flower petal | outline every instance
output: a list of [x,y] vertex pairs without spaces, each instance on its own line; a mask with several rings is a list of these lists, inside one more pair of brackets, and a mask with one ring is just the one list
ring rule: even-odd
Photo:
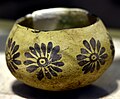
[[21,63],[21,61],[19,60],[13,60],[13,61],[16,65],[20,65]]
[[95,63],[91,64],[94,66],[91,66],[90,72],[92,73],[94,71],[95,67]]
[[91,63],[89,63],[85,65],[82,69],[82,71],[84,71],[89,67]]
[[97,42],[97,52],[99,53],[101,46],[101,44],[99,40]]
[[97,60],[97,70],[101,69],[100,68],[100,64]]
[[60,47],[58,46],[56,46],[52,49],[51,56],[53,56],[59,52],[60,51]]
[[103,59],[99,59],[101,65],[104,65],[105,64],[105,60]]
[[51,79],[51,75],[48,70],[47,71],[44,67],[46,77],[49,79]]
[[41,45],[41,49],[43,53],[44,56],[46,56],[46,46],[43,42]]
[[115,51],[115,50],[112,50],[112,54],[114,57]]
[[78,64],[81,66],[83,66],[89,62],[90,61],[84,60],[80,61]]
[[110,45],[110,49],[114,49],[114,46],[112,45]]
[[60,51],[60,47],[59,46],[55,46],[52,50],[50,57],[51,60],[52,58],[52,62],[56,61],[61,59],[62,55],[60,54],[56,54]]
[[41,56],[41,52],[40,47],[36,42],[34,45],[35,50],[39,53],[40,57]]
[[112,51],[112,55],[113,57],[115,53],[115,49],[113,43],[113,42],[114,41],[110,40],[110,48]]
[[19,51],[18,53],[14,54],[13,57],[13,61],[16,57],[17,59],[20,55]]
[[89,54],[89,53],[86,49],[82,48],[81,49],[81,53],[84,54]]
[[28,58],[36,58],[29,53],[29,52],[25,52],[25,56]]
[[47,53],[51,53],[49,52],[51,51],[53,46],[52,42],[49,42],[47,48]]
[[38,72],[37,77],[39,80],[43,80],[41,79],[45,76],[44,75],[41,67],[41,70]]
[[19,49],[19,45],[16,45],[13,49],[12,54],[13,54]]
[[57,72],[62,72],[62,69],[61,69],[57,67],[51,66],[52,69]]
[[8,68],[12,73],[14,72],[15,74],[15,71],[12,66],[9,65]]
[[84,74],[88,73],[91,69],[92,65],[92,64],[85,69]]
[[28,65],[30,64],[37,63],[31,60],[26,60],[25,62],[24,60],[24,65]]
[[12,62],[11,61],[11,66],[15,69],[17,70],[19,68]]
[[95,51],[96,43],[95,39],[93,37],[90,41],[90,43],[94,51]]
[[38,57],[38,56],[35,49],[34,48],[30,46],[29,48],[32,54],[33,54]]
[[82,60],[86,58],[87,58],[87,56],[80,54],[78,55],[77,56],[77,60]]
[[90,51],[92,52],[91,48],[87,40],[84,40],[83,43],[86,48]]
[[101,55],[105,52],[105,48],[103,46],[100,51],[100,55]]
[[10,39],[9,37],[8,42],[8,48],[12,47],[11,46],[12,40],[12,38]]
[[101,55],[100,58],[105,59],[108,57],[108,54],[104,53],[106,54]]
[[53,76],[57,76],[57,73],[53,71],[50,67],[50,65],[48,68],[50,72]]
[[62,62],[56,62],[51,64],[54,64],[52,65],[59,66],[63,66],[65,64]]
[[61,59],[62,57],[62,55],[60,54],[56,54],[50,57],[51,60],[52,58],[52,62],[54,62]]
[[38,67],[39,66],[32,65],[28,67],[27,66],[26,71],[30,73],[35,71]]
[[15,40],[12,44],[11,48],[11,52],[12,51],[15,45]]
[[111,43],[110,48],[113,49],[114,49],[114,46],[112,45],[114,45],[112,40],[110,40],[110,45]]

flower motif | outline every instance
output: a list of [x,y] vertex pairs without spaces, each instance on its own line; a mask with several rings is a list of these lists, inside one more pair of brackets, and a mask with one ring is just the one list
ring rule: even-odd
[[114,45],[112,39],[110,39],[110,48],[112,52],[112,57],[113,55],[114,57],[115,51]]
[[37,72],[37,77],[39,80],[43,80],[41,79],[45,76],[49,79],[53,78],[52,77],[52,76],[56,76],[58,75],[57,72],[62,72],[62,70],[63,69],[59,68],[65,64],[59,60],[62,58],[62,55],[57,53],[60,51],[60,47],[58,46],[53,47],[53,46],[52,42],[49,42],[47,46],[43,43],[42,42],[40,47],[36,42],[34,45],[34,47],[30,46],[29,49],[29,51],[27,52],[25,52],[25,57],[28,58],[25,62],[24,60],[24,65],[28,66],[26,68],[27,73],[28,72],[31,73],[37,70],[40,72]]
[[82,70],[84,73],[85,74],[89,72],[93,73],[92,72],[96,69],[97,70],[99,70],[102,64],[103,65],[105,64],[105,60],[108,56],[109,55],[105,53],[106,48],[105,50],[105,48],[101,46],[101,44],[99,40],[97,40],[97,43],[94,38],[91,38],[89,42],[86,40],[83,41],[83,43],[85,47],[86,48],[81,48],[81,54],[77,55],[76,57],[79,62],[78,63],[82,68],[83,66]]
[[112,36],[111,38],[110,34],[108,34],[110,44],[110,48],[112,52],[111,53],[114,58],[115,50],[114,45],[112,40]]
[[17,52],[19,48],[19,45],[16,45],[16,42],[12,40],[14,39],[10,38],[9,37],[7,46],[6,50],[7,48],[6,53],[6,60],[8,67],[10,71],[15,73],[16,72],[14,71],[18,69],[17,65],[21,65],[21,61],[17,59],[20,55],[20,52]]

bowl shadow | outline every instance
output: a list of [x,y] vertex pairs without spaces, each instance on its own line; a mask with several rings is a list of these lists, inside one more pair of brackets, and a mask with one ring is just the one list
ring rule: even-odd
[[47,91],[39,89],[34,88],[26,85],[21,82],[17,81],[16,80],[13,84],[12,89],[14,93],[22,97],[30,99],[88,99],[89,96],[89,99],[94,99],[102,97],[108,95],[109,93],[105,90],[97,86],[93,85],[90,85],[82,88],[66,91]]

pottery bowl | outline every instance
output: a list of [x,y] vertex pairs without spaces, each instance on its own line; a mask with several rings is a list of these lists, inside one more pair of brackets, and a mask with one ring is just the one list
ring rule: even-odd
[[14,25],[10,33],[6,43],[6,59],[7,65],[12,74],[19,80],[30,86],[41,89],[54,91],[67,90],[83,87],[90,84],[99,78],[111,64],[113,60],[114,54],[114,46],[112,40],[101,19],[85,10],[76,8],[52,8],[50,9],[45,9],[36,11],[31,14],[29,14],[24,17],[17,20]]

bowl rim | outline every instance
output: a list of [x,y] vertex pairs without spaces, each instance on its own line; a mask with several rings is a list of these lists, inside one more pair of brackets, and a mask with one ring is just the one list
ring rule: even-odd
[[[43,32],[50,31],[58,31],[65,30],[76,29],[80,28],[80,29],[89,27],[94,25],[100,22],[102,22],[102,21],[99,17],[94,14],[93,14],[86,10],[81,8],[65,8],[61,7],[63,8],[51,8],[38,10],[34,11],[30,14],[28,14],[16,20],[15,23],[16,24],[22,27],[26,27],[32,29],[34,32],[34,30],[41,31],[45,31]],[[78,11],[90,16],[92,16],[97,19],[95,19],[96,21],[92,23],[89,25],[88,25],[81,27],[70,28],[55,30],[42,30],[36,29],[32,27],[28,27],[20,24],[22,22],[26,20],[27,19],[28,20],[32,19],[32,23],[34,20],[31,18],[33,18],[37,15],[39,15],[43,17],[41,18],[47,17],[43,14],[53,13],[59,12],[63,11]],[[58,14],[60,13],[56,13]]]

